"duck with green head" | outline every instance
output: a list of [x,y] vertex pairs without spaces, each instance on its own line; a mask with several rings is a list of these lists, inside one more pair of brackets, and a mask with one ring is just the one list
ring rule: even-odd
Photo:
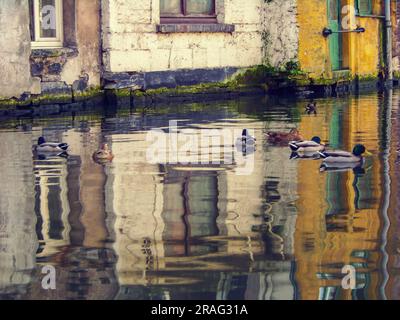
[[362,163],[364,160],[364,156],[371,156],[372,154],[368,152],[365,146],[361,144],[357,144],[354,148],[352,152],[342,151],[342,150],[319,152],[319,154],[323,160],[324,163],[344,163],[353,164]]

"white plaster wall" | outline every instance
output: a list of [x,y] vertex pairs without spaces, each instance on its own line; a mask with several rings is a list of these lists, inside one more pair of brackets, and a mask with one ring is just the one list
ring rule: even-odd
[[102,0],[104,62],[106,71],[117,72],[142,71],[142,72],[187,69],[225,67],[247,67],[262,63],[262,46],[261,35],[262,17],[260,13],[264,4],[264,0],[217,0],[217,10],[219,22],[236,25],[236,30],[233,34],[225,33],[194,33],[160,34],[156,32],[156,27],[160,20],[160,13],[159,0],[128,1],[124,0]]

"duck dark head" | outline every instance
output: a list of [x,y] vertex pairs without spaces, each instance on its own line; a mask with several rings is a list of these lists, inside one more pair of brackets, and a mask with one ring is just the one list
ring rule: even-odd
[[364,145],[358,144],[354,147],[353,152],[353,154],[358,157],[362,155],[366,152],[366,149]]
[[41,145],[45,143],[46,141],[44,137],[40,137],[38,140],[38,145]]
[[321,144],[321,138],[316,136],[311,139],[312,141],[317,143],[320,144]]

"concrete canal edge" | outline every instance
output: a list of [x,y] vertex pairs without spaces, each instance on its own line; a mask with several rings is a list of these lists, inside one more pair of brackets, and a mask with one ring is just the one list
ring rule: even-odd
[[[251,68],[242,69],[234,68],[227,68],[169,71],[165,72],[136,73],[104,73],[102,87],[80,88],[79,83],[71,87],[62,82],[56,82],[42,83],[42,94],[38,95],[25,94],[18,98],[0,100],[0,118],[25,117],[39,117],[84,111],[89,111],[103,106],[114,107],[149,107],[160,104],[198,102],[225,99],[234,99],[244,96],[265,95],[269,94],[280,95],[289,95],[304,98],[327,97],[339,94],[352,94],[380,90],[388,86],[377,76],[372,76],[360,78],[351,78],[347,73],[339,74],[333,79],[312,79],[307,74],[300,71],[294,66],[291,70],[290,66],[283,70],[279,70],[266,66],[259,66]],[[392,85],[399,86],[400,82],[397,77]]]

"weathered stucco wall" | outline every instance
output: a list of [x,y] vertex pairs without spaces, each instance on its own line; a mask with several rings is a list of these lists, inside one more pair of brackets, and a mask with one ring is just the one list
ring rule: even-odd
[[75,0],[76,41],[79,54],[75,57],[68,59],[61,75],[62,79],[71,85],[80,77],[86,77],[87,75],[89,85],[96,86],[100,86],[101,57],[100,44],[101,35],[100,28],[100,0],[93,0],[89,1],[85,0]]
[[89,86],[100,86],[101,62],[101,57],[100,42],[101,38],[100,27],[100,0],[84,1],[86,0],[64,0],[64,48],[60,49],[43,50],[37,49],[32,50],[31,62],[32,64],[31,70],[34,77],[38,77],[42,82],[42,88],[54,88],[54,86],[48,83],[55,82],[59,83],[55,87],[62,88],[66,93],[71,90],[68,86],[72,86],[74,90],[81,90]]
[[261,8],[265,0],[217,0],[217,9],[220,22],[227,24],[235,24],[236,30],[232,33],[175,33],[165,34],[157,33],[157,26],[160,22],[160,14],[159,0],[126,1],[122,0],[102,0],[103,22],[103,45],[105,70],[111,72],[126,72],[139,71],[143,72],[185,69],[228,67],[244,67],[256,65],[262,62],[261,19]]
[[101,59],[100,4],[100,0],[64,0],[64,17],[65,45],[63,49],[32,50],[29,28],[29,11],[28,0],[7,0],[0,3],[0,30],[8,30],[0,34],[0,97],[5,98],[19,97],[24,93],[37,94],[60,93],[72,96],[72,90],[82,91],[89,86],[100,86]]
[[[365,33],[359,34],[350,34],[350,66],[352,74],[362,77],[378,76],[384,65],[384,44],[383,40],[384,24],[384,19],[371,18],[367,17],[356,17],[353,27],[360,26],[365,28]],[[383,14],[383,7],[377,0],[374,3],[373,13],[381,15]],[[354,0],[349,3],[354,5]]]
[[262,9],[261,13],[262,21],[262,36],[264,63],[279,68],[284,67],[288,61],[298,61],[299,37],[299,30],[297,20],[297,0],[264,0],[265,4]]
[[14,96],[18,96],[24,92],[30,91],[31,87],[31,81],[29,61],[30,51],[30,35],[27,21],[29,21],[28,0],[2,0],[0,6],[0,28],[1,32],[0,37],[0,98],[9,98]]
[[298,0],[298,10],[299,36],[299,60],[301,67],[304,71],[309,72],[311,77],[319,77],[323,76],[328,77],[325,70],[330,70],[330,66],[328,42],[321,34],[324,27],[327,26],[327,5],[326,1],[314,0]]

